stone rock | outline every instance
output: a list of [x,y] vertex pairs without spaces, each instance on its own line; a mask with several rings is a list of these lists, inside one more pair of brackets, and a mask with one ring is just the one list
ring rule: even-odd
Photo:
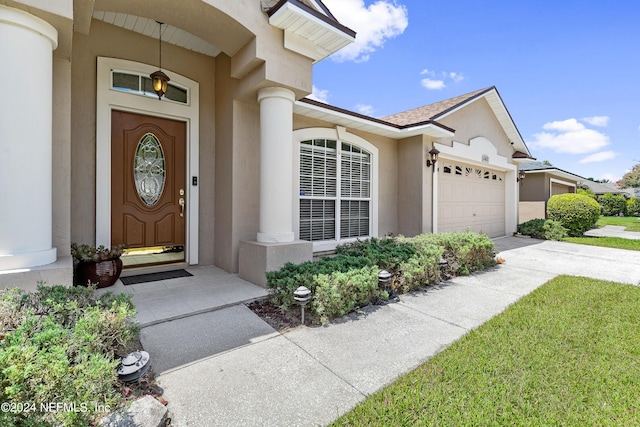
[[167,408],[154,397],[148,395],[135,401],[128,407],[119,409],[100,420],[99,426],[108,427],[137,427],[141,426],[150,427],[164,427],[167,414]]

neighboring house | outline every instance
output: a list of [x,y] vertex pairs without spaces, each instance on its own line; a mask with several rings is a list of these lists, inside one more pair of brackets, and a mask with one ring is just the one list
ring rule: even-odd
[[525,178],[519,182],[520,189],[519,224],[535,218],[546,218],[546,209],[547,203],[550,197],[557,194],[572,193],[576,193],[579,183],[586,180],[585,178],[552,166],[539,162],[528,162],[520,165],[520,171],[525,172]]
[[[70,243],[127,244],[141,250],[127,259],[132,270],[136,260],[153,264],[144,271],[197,265],[218,267],[264,285],[264,272],[279,268],[285,261],[301,262],[342,242],[376,236],[470,229],[498,237],[516,231],[518,202],[517,179],[518,163],[532,158],[495,86],[378,120],[305,98],[311,91],[313,64],[355,40],[355,33],[338,22],[320,0],[286,0],[266,2],[257,0],[184,0],[177,2],[46,0],[0,0],[0,77],[7,83],[0,99],[0,174],[2,180],[0,220],[0,285],[34,287],[36,282],[71,283]],[[162,21],[162,70],[171,79],[162,101],[154,94],[149,75],[159,69],[159,28]],[[435,166],[426,166],[434,147],[440,152]],[[154,262],[144,256],[156,250],[161,252]]]
[[616,195],[621,195],[625,197],[625,198],[634,197],[627,189],[621,189],[617,187],[613,183],[609,184],[604,183],[600,183],[585,179],[585,180],[579,182],[579,187],[585,187],[591,190],[596,196],[600,196],[608,193]]

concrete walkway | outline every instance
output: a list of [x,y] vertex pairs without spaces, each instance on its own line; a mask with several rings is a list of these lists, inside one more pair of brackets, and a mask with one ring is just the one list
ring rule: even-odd
[[583,234],[586,236],[595,237],[616,237],[629,239],[636,240],[640,240],[640,232],[633,232],[625,231],[626,227],[622,226],[618,226],[606,225],[605,227],[590,230]]
[[174,426],[308,426],[327,425],[371,394],[422,363],[547,281],[560,274],[579,275],[633,284],[640,283],[640,252],[628,251],[522,238],[504,238],[496,241],[496,246],[506,262],[490,270],[454,280],[402,297],[400,302],[366,309],[323,327],[301,327],[280,335],[242,305],[151,326],[142,330],[141,337],[145,349],[151,353],[155,370],[161,372],[158,381],[168,402]]

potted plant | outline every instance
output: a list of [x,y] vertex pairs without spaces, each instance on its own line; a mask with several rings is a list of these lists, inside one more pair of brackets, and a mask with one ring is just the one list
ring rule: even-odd
[[122,262],[121,257],[127,245],[119,245],[109,248],[102,245],[98,247],[84,244],[79,245],[74,242],[71,246],[71,253],[74,259],[74,273],[73,282],[74,286],[86,286],[89,284],[96,284],[98,289],[113,285],[119,277],[122,270]]

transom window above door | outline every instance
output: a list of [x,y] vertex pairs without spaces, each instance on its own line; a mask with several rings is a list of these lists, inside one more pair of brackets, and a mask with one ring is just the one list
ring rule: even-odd
[[[124,72],[112,70],[112,89],[129,93],[157,98],[157,94],[153,89],[151,78],[147,75],[128,72]],[[189,90],[171,83],[169,85],[163,99],[185,104],[189,104]]]
[[319,138],[300,141],[299,146],[300,153],[299,186],[299,239],[310,241],[339,241],[349,239],[370,237],[372,232],[372,153],[356,145],[335,139]]

